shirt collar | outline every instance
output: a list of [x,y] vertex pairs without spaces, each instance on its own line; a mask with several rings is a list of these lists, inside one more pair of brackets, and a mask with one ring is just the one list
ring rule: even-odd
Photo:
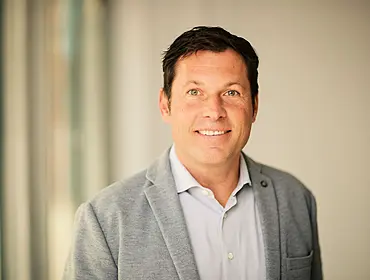
[[[186,191],[192,187],[202,187],[190,173],[180,161],[177,156],[175,150],[174,144],[171,148],[169,156],[171,167],[172,172],[175,182],[178,194]],[[247,184],[251,185],[251,182],[247,165],[244,158],[242,154],[240,156],[240,173],[238,183],[235,189],[231,195],[235,195],[243,186]]]

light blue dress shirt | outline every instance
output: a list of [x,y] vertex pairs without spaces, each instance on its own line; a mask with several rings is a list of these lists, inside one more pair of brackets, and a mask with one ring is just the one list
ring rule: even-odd
[[170,163],[180,200],[184,213],[193,251],[201,280],[264,280],[266,271],[264,246],[258,210],[255,202],[248,170],[244,157],[240,155],[240,174],[238,183],[224,208],[215,198],[212,191],[201,186],[182,164],[179,160],[173,146],[170,152]]

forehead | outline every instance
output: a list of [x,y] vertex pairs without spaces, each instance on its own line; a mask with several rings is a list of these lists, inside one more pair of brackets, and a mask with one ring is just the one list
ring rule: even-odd
[[185,57],[179,59],[176,65],[176,74],[177,78],[184,79],[189,78],[193,78],[194,76],[215,75],[227,78],[232,78],[230,77],[239,78],[243,77],[247,79],[247,67],[242,57],[238,53],[230,49],[228,49],[222,52],[200,51]]

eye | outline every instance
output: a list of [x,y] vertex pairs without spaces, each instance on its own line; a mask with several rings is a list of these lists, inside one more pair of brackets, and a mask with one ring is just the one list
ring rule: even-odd
[[225,95],[230,96],[236,96],[241,94],[237,91],[235,90],[234,90],[228,90],[225,94]]
[[199,90],[196,89],[192,89],[187,92],[189,95],[196,96],[200,94]]

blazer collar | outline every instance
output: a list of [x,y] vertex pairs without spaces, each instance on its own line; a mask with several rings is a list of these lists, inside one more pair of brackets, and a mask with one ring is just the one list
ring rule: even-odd
[[263,236],[265,250],[266,270],[266,279],[268,280],[277,279],[277,276],[280,276],[281,261],[280,234],[279,216],[276,196],[274,187],[271,178],[264,174],[263,173],[263,168],[261,164],[257,163],[243,153],[247,163],[251,178],[253,191],[257,205],[259,211]]
[[187,280],[189,279],[200,280],[186,225],[185,217],[184,216],[171,170],[169,158],[169,149],[161,155],[161,157],[148,168],[146,176],[153,184],[145,188],[144,191],[155,216],[176,269],[180,280]]
[[[156,218],[179,276],[181,280],[189,279],[200,280],[193,254],[184,216],[178,196],[174,179],[171,170],[169,158],[170,149],[168,149],[148,168],[146,176],[153,184],[145,188],[145,193]],[[271,178],[262,173],[262,166],[254,161],[243,153],[245,159],[247,164],[255,198],[260,215],[261,225],[263,235],[265,252],[266,266],[266,280],[274,280],[280,273],[280,242],[279,219],[277,203],[275,191]]]

